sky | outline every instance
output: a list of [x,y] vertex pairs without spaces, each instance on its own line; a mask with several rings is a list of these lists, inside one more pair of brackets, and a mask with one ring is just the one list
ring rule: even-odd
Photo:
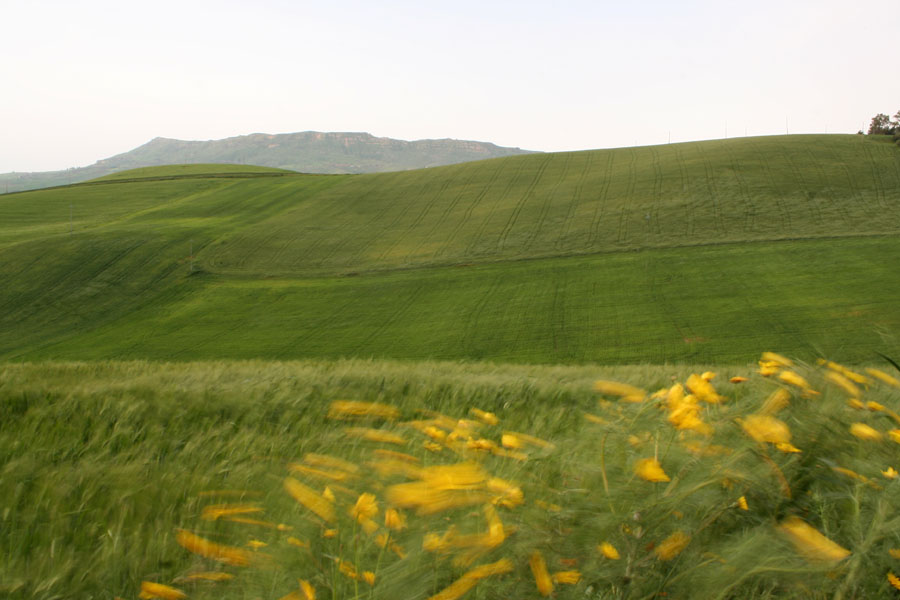
[[900,80],[897,76],[897,0],[607,1],[453,0],[449,1],[235,0],[198,1],[0,0],[0,172],[57,170],[88,165],[160,137],[193,140],[216,139],[259,132],[359,131],[406,140],[437,138],[469,139],[534,150],[563,151],[784,133],[856,133],[876,114],[900,112]]

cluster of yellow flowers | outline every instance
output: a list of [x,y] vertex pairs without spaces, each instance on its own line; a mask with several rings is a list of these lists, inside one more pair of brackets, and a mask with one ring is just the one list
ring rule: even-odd
[[[512,557],[505,543],[518,529],[508,524],[526,499],[520,483],[495,474],[494,465],[507,472],[522,471],[532,458],[545,457],[556,450],[555,443],[523,432],[504,430],[497,415],[472,407],[466,419],[425,411],[413,420],[403,420],[399,408],[380,403],[353,401],[332,402],[327,417],[341,422],[342,432],[355,459],[310,452],[288,465],[282,488],[300,507],[306,539],[286,535],[294,526],[262,520],[263,505],[250,502],[218,502],[202,507],[201,520],[240,523],[283,533],[280,540],[309,555],[312,574],[281,600],[314,600],[317,592],[310,581],[327,582],[326,564],[349,585],[377,585],[379,569],[389,560],[402,560],[412,553],[427,552],[437,562],[465,572],[443,588],[434,590],[429,600],[456,600],[486,579],[501,577],[527,565],[537,593],[549,597],[559,585],[577,585],[583,577],[577,569],[551,570],[537,541],[523,555],[521,542]],[[728,456],[734,449],[710,443],[718,427],[732,426],[777,478],[785,497],[791,498],[791,486],[775,459],[804,454],[804,444],[796,441],[785,419],[794,398],[815,402],[822,394],[811,386],[804,370],[785,357],[767,351],[759,362],[759,374],[775,383],[774,389],[754,410],[728,411],[729,398],[715,387],[716,373],[695,374],[653,393],[627,383],[597,380],[594,385],[605,414],[584,414],[588,422],[608,427],[624,420],[623,406],[660,415],[659,431],[667,429],[686,451],[697,457]],[[643,547],[642,561],[670,562],[683,553],[698,533],[689,525],[651,538],[640,526],[621,525],[622,531],[643,542],[620,553],[613,538],[592,541],[595,560],[632,562]],[[180,528],[175,541],[191,554],[228,567],[273,566],[278,558],[261,551],[271,542],[251,539],[242,547],[219,543]],[[863,391],[876,383],[900,388],[900,381],[881,371],[867,368],[865,375],[824,360],[821,380],[847,396],[847,403],[853,409],[886,415],[900,425],[900,415],[876,402],[862,400]],[[796,514],[780,518],[773,528],[807,561],[836,564],[852,554]],[[664,496],[679,484],[681,464],[668,464],[655,443],[652,457],[642,451],[629,461],[629,477],[660,486]],[[900,429],[881,431],[861,421],[850,423],[847,433],[864,442],[900,441]],[[184,591],[159,583],[143,582],[140,598],[185,599]],[[223,581],[233,576],[225,571],[204,570],[186,574],[181,581]],[[875,480],[835,464],[832,471],[877,488]],[[654,435],[642,430],[626,438],[634,449],[645,448]],[[729,508],[750,511],[748,497],[729,491]],[[368,543],[375,551],[351,558],[343,552],[349,539],[355,547]],[[562,507],[538,498],[527,499],[550,513],[560,513]],[[602,451],[597,459],[607,497],[610,490]],[[891,465],[881,473],[888,480],[899,476]],[[742,385],[748,378],[737,376],[727,380],[732,385]],[[900,589],[900,579],[888,572],[889,584]],[[578,566],[578,559],[561,559],[566,566]],[[324,540],[335,540],[327,552],[321,550]],[[408,535],[413,528],[421,535]]]

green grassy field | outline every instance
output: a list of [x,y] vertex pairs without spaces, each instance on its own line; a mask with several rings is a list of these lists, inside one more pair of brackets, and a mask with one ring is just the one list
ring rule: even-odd
[[[821,396],[743,367],[722,366],[712,383],[725,401],[696,406],[709,432],[674,428],[671,395],[627,404],[591,390],[596,378],[626,382],[650,392],[687,381],[706,366],[583,367],[357,361],[159,363],[131,362],[0,364],[0,595],[14,599],[137,597],[142,581],[173,586],[198,599],[296,598],[297,578],[310,582],[320,598],[446,598],[435,595],[478,565],[495,564],[506,572],[481,579],[466,598],[540,598],[529,563],[539,551],[550,573],[578,572],[578,583],[555,582],[555,598],[860,598],[887,597],[900,548],[900,481],[884,474],[896,466],[898,391],[871,378],[859,398],[880,404],[852,409],[846,392],[826,379],[825,371],[801,364],[793,367]],[[460,464],[503,480],[492,484],[494,508],[476,487],[453,493],[457,507],[424,514],[397,497],[395,486],[418,476],[381,450],[402,451],[428,468]],[[385,508],[392,505],[405,512],[409,528],[391,534],[406,557],[380,549],[348,514],[361,491],[375,494],[381,533]],[[334,520],[323,521],[285,491],[286,475],[321,493],[328,485],[336,496]],[[386,402],[399,411],[395,419],[363,418],[355,422],[327,418],[332,401]],[[744,425],[759,414],[774,414],[799,452],[781,452],[772,444],[755,442]],[[211,553],[177,543],[179,528],[211,541],[250,565],[220,564]],[[310,453],[332,455],[362,468],[347,480],[328,479],[342,472],[331,467],[310,470]],[[546,448],[528,444],[506,456],[500,446],[503,432],[528,433],[554,445]],[[402,438],[392,443],[367,441],[347,435],[346,426],[367,427]],[[337,559],[375,575],[375,586],[349,578],[337,570]],[[639,468],[642,460],[656,457],[667,480],[649,481]],[[497,425],[477,424],[472,407],[496,414]],[[429,449],[428,422],[450,435]],[[787,528],[798,520],[819,533],[809,539]],[[218,583],[188,577],[210,571],[234,577]],[[786,394],[784,407],[765,402],[776,389]],[[851,423],[867,424],[879,437],[852,432]],[[598,547],[605,541],[620,558],[607,558]],[[217,518],[207,513],[222,510],[247,511]],[[736,374],[750,377],[746,384],[727,383]]]
[[[880,354],[899,358],[900,154],[894,146],[861,136],[786,136],[516,157],[408,172],[349,176],[315,176],[249,167],[177,166],[128,172],[92,183],[0,196],[0,596],[21,600],[136,598],[180,598],[180,589],[191,598],[304,600],[299,578],[322,599],[627,598],[872,598],[890,595],[900,554],[898,389],[864,371],[871,366],[899,375]],[[346,400],[390,404],[395,416],[329,419],[330,406]],[[762,378],[753,363],[767,349],[807,361]],[[640,402],[623,401],[597,378],[638,386]],[[385,519],[388,506],[403,511],[409,527],[394,531]],[[856,365],[856,372],[812,366],[822,356]],[[711,369],[718,399],[690,376]],[[499,424],[481,423],[475,408],[496,414]]]
[[520,156],[416,171],[357,176],[305,176],[238,165],[211,173],[212,166],[179,166],[120,173],[118,179],[0,197],[0,329],[0,357],[6,360],[140,358],[164,359],[366,357],[497,360],[532,363],[751,361],[761,348],[774,347],[808,358],[824,354],[852,362],[872,360],[876,352],[898,354],[898,279],[894,276],[900,227],[900,151],[859,135],[754,138],[601,151]]

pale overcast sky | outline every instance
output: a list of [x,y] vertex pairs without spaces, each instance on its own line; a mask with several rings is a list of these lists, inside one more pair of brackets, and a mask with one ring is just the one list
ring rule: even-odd
[[157,136],[191,140],[214,139],[257,132],[360,131],[399,139],[458,138],[546,151],[615,147],[785,132],[786,122],[791,133],[852,133],[865,126],[875,113],[900,111],[900,79],[897,75],[898,0],[846,0],[530,1],[526,0],[378,1],[227,0],[205,1],[0,0],[0,172],[52,170],[85,165],[140,145]]

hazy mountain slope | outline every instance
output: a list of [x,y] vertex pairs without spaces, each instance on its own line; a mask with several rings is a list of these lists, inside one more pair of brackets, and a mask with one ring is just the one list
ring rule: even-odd
[[450,139],[407,141],[373,136],[367,133],[313,132],[301,132],[285,134],[255,134],[210,141],[185,141],[158,137],[131,151],[101,160],[91,166],[54,172],[0,174],[0,192],[11,192],[80,182],[123,170],[142,167],[177,164],[214,163],[228,163],[274,167],[309,173],[363,173],[408,170],[518,154],[529,153],[517,148],[506,148],[483,142]]

